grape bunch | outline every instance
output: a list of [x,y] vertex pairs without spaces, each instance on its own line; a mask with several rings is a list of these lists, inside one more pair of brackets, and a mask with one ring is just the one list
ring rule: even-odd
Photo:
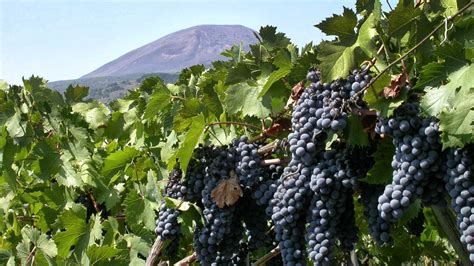
[[[334,231],[340,215],[344,210],[347,195],[355,185],[357,174],[350,171],[347,161],[341,158],[338,166],[332,165],[334,152],[325,153],[327,136],[345,128],[347,124],[347,114],[343,104],[358,92],[369,82],[371,77],[362,71],[355,70],[347,79],[338,79],[328,84],[320,82],[320,72],[311,70],[306,77],[311,83],[302,93],[293,111],[291,120],[293,132],[288,135],[289,150],[291,154],[291,161],[285,169],[273,198],[270,203],[272,210],[272,219],[275,225],[276,239],[279,243],[284,264],[292,264],[301,265],[305,264],[305,243],[308,239],[308,251],[313,262],[329,262],[331,257],[331,249],[336,238]],[[308,228],[305,241],[306,222],[310,224]],[[327,223],[330,216],[333,223]],[[324,154],[329,158],[320,155]]]
[[234,141],[234,146],[237,153],[236,173],[239,178],[241,186],[245,189],[250,189],[257,183],[263,180],[264,169],[261,165],[261,157],[258,152],[259,145],[254,143],[248,143],[248,138],[245,136],[241,136],[238,140]]
[[435,175],[441,171],[440,162],[442,155],[439,134],[438,124],[434,117],[425,118],[421,117],[418,105],[408,102],[396,109],[393,117],[379,121],[376,130],[380,134],[390,135],[393,139],[393,143],[396,148],[392,161],[393,173],[393,179],[392,183],[386,186],[384,192],[379,198],[378,209],[382,218],[387,221],[394,222],[401,218],[410,205],[418,198],[423,197],[424,191],[424,185],[431,181],[430,177]]
[[446,181],[446,188],[450,197],[452,206],[457,217],[457,225],[461,235],[461,242],[465,244],[469,253],[470,261],[474,264],[474,185],[473,166],[474,150],[472,145],[468,145],[461,149],[450,149],[448,152],[446,166],[447,164]]
[[207,166],[205,172],[205,184],[201,194],[202,200],[204,219],[205,223],[204,227],[197,231],[194,244],[198,260],[204,265],[210,265],[215,262],[224,260],[226,258],[230,260],[229,256],[221,256],[222,250],[226,248],[223,242],[226,237],[233,232],[234,223],[234,214],[235,206],[227,206],[220,209],[211,197],[212,191],[216,188],[220,181],[229,179],[231,171],[234,171],[237,160],[237,155],[236,150],[231,147],[223,147],[214,149],[215,157]]
[[360,183],[360,200],[364,208],[364,214],[368,221],[368,225],[369,233],[379,245],[391,242],[390,233],[390,224],[386,221],[380,217],[379,212],[377,208],[378,204],[378,198],[384,191],[384,185],[375,185],[364,183]]
[[[350,166],[343,147],[336,147],[332,150],[326,151],[320,155],[319,161],[314,168],[311,176],[310,187],[313,192],[313,197],[307,218],[309,225],[306,238],[308,243],[308,251],[310,259],[315,263],[320,264],[328,263],[331,261],[333,248],[338,237],[344,250],[345,249],[350,250],[357,240],[357,230],[354,217],[353,208],[352,190],[356,177]],[[337,232],[343,226],[345,230]]]
[[251,196],[255,201],[258,206],[264,206],[266,214],[271,218],[272,210],[270,202],[274,195],[276,191],[278,186],[279,178],[283,173],[283,166],[271,164],[266,171],[266,177],[263,181],[256,185],[252,192]]
[[204,187],[205,181],[205,169],[209,163],[213,160],[214,150],[213,146],[200,146],[194,150],[193,155],[188,165],[185,182],[186,185],[189,189],[186,195],[186,200],[198,203],[198,205],[201,205],[201,194]]
[[[180,211],[176,209],[170,208],[166,206],[164,201],[162,201],[156,222],[156,227],[155,231],[158,236],[162,241],[167,240],[172,240],[170,245],[168,246],[167,251],[170,255],[174,254],[177,250],[179,243],[180,226],[178,222],[178,218]],[[181,180],[182,174],[181,170],[179,168],[175,168],[170,172],[167,185],[165,189],[165,194],[164,196],[176,199],[184,199],[186,194],[187,190],[186,186],[182,184]]]

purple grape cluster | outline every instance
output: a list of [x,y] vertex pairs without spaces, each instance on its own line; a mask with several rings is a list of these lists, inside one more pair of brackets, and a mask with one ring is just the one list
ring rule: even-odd
[[460,241],[465,244],[470,255],[470,261],[474,264],[474,175],[473,177],[474,169],[473,165],[474,153],[474,149],[473,145],[469,145],[462,148],[452,149],[448,150],[446,166],[447,164],[446,181],[446,188],[451,199],[451,205],[457,217],[457,225],[461,235]]
[[[430,117],[426,118],[421,117],[418,105],[411,103],[406,103],[395,110],[394,116],[381,120],[377,125],[376,130],[379,134],[390,135],[393,139],[393,143],[396,149],[392,160],[393,174],[393,179],[392,183],[386,186],[384,192],[379,198],[378,209],[382,218],[389,222],[394,222],[401,218],[410,205],[418,198],[427,197],[424,188],[431,181],[431,177],[436,177],[441,170],[440,163],[442,155],[438,124],[435,118]],[[435,178],[438,182],[440,178]]]

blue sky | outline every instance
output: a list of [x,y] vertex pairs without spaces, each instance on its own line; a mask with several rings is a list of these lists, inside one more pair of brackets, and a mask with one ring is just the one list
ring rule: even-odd
[[341,13],[344,6],[353,7],[355,1],[343,0],[288,0],[284,1],[256,0],[231,1],[217,0],[198,0],[176,1],[167,0],[149,1],[112,0],[106,1],[54,0],[37,1],[0,0],[0,79],[4,79],[11,83],[19,83],[22,76],[39,75],[49,80],[57,80],[78,78],[127,52],[157,39],[169,33],[199,24],[240,24],[257,30],[264,25],[274,25],[287,34],[299,47],[311,41],[319,42],[324,36],[313,25],[334,13]]

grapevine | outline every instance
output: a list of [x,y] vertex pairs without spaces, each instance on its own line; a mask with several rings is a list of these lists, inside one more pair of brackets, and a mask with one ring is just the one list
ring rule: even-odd
[[35,76],[23,80],[23,86],[0,84],[0,265],[122,264],[233,265],[324,265],[332,263],[370,265],[390,265],[424,263],[469,265],[474,263],[473,148],[473,113],[472,18],[474,1],[457,1],[457,7],[441,1],[403,1],[387,11],[378,0],[357,1],[355,9],[345,8],[342,15],[333,15],[315,26],[333,39],[297,48],[288,37],[271,26],[262,27],[257,35],[260,41],[246,49],[236,46],[222,54],[228,59],[205,66],[193,66],[183,70],[175,84],[166,84],[158,77],[151,77],[121,98],[109,104],[87,98],[88,87],[70,86],[63,94],[49,89],[45,80]]

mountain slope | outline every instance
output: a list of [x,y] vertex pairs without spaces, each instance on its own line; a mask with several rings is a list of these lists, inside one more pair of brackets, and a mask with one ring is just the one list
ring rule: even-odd
[[86,78],[106,76],[120,76],[137,73],[152,73],[161,72],[168,73],[177,72],[184,68],[197,64],[202,64],[206,65],[215,60],[222,59],[221,52],[229,48],[233,45],[242,43],[248,45],[257,42],[253,29],[238,25],[199,25],[172,33],[150,43],[125,54],[114,60],[89,73],[81,78]]

